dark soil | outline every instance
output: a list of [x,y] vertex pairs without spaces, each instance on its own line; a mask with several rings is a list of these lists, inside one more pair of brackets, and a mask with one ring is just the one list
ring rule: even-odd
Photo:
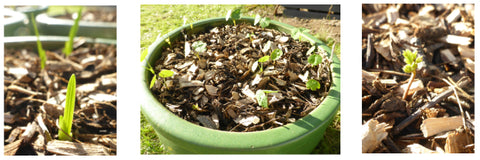
[[[5,48],[4,92],[5,142],[5,155],[116,155],[116,49],[116,45],[94,44],[85,44],[77,41],[78,46],[69,57],[65,57],[61,50],[47,51],[47,63],[45,69],[41,71],[39,56],[30,48]],[[76,100],[72,131],[74,142],[56,140],[59,130],[56,124],[59,116],[63,114],[66,90],[69,78],[72,74],[76,74]]]
[[[473,122],[475,118],[474,99],[474,29],[473,11],[470,5],[452,5],[448,4],[428,5],[410,4],[398,5],[375,4],[371,5],[363,5],[362,47],[362,67],[363,71],[362,88],[362,124],[372,120],[387,124],[392,129],[387,129],[388,136],[372,152],[413,152],[414,143],[434,151],[439,148],[446,152],[460,152],[473,153],[474,131]],[[442,132],[432,136],[424,136],[427,132],[421,128],[426,119],[454,117],[459,115],[464,121],[463,125],[448,132]],[[403,98],[404,92],[411,74],[406,74],[402,69],[405,63],[402,53],[406,49],[417,52],[423,58],[423,62],[418,65],[415,78],[416,85],[410,89],[407,95]],[[461,144],[448,144],[453,140],[448,140],[446,135],[458,135],[457,133],[464,135],[465,145],[459,146],[460,150],[450,150],[451,146]],[[460,37],[461,40],[445,40],[452,37]]]
[[[115,5],[110,7],[88,7],[84,8],[84,10],[82,14],[81,21],[96,22],[116,22],[116,17],[117,19],[116,13],[116,9]],[[77,13],[70,13],[66,11],[65,10],[65,14],[58,16],[55,18],[75,20],[74,19],[73,15]]]
[[[273,128],[294,122],[307,114],[318,106],[327,94],[330,83],[329,61],[322,50],[311,54],[319,54],[323,56],[323,63],[319,66],[312,67],[307,61],[308,56],[304,55],[312,47],[309,43],[299,42],[288,35],[271,29],[265,29],[244,24],[238,24],[234,26],[229,25],[213,28],[209,32],[196,35],[188,35],[180,40],[172,43],[172,47],[165,47],[161,57],[154,66],[156,74],[165,69],[174,71],[175,75],[164,80],[159,77],[151,90],[158,95],[158,99],[171,111],[181,117],[193,123],[215,129],[238,132],[263,130]],[[261,67],[260,63],[254,64],[260,58],[269,54],[277,47],[284,52],[280,59],[263,63],[263,72],[259,71]],[[260,107],[254,95],[260,90],[271,90],[279,93],[268,93],[268,108]],[[313,78],[320,82],[321,88],[315,92],[305,88],[305,82]],[[191,45],[199,40],[207,43],[207,52],[195,53]],[[272,42],[271,48],[262,52],[268,40]],[[191,50],[190,54],[185,54],[185,43]]]

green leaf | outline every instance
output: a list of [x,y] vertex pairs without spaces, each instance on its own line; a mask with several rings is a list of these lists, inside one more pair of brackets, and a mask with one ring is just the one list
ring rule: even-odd
[[294,28],[292,31],[292,38],[296,39],[300,39],[300,38],[303,33],[307,33],[311,31],[305,28]]
[[237,20],[241,18],[241,9],[239,8],[237,9],[236,9],[231,13],[231,17],[233,20]]
[[264,91],[262,90],[257,90],[256,93],[256,99],[258,104],[264,108],[268,108],[268,98]]
[[254,21],[254,25],[257,25],[260,21],[262,19],[260,15],[256,14],[255,20]]
[[270,56],[273,61],[274,59],[274,61],[279,59],[283,54],[283,51],[279,49],[276,49],[272,51],[271,56]]
[[310,79],[308,82],[307,80],[306,87],[313,91],[317,91],[315,90],[320,89],[320,84],[317,80],[313,79]]
[[268,27],[270,23],[271,19],[270,21],[270,18],[265,17],[261,19],[260,22],[260,26],[263,28]]
[[[73,140],[69,137],[72,137],[71,129],[73,121],[73,117],[75,105],[76,84],[76,79],[74,74],[72,74],[69,80],[67,88],[66,101],[64,111],[64,115],[60,117],[59,126],[60,124],[59,139],[62,140]],[[64,134],[67,133],[68,135]],[[63,130],[64,132],[61,131]]]
[[271,56],[264,56],[262,57],[257,61],[262,63],[268,61],[270,57]]
[[170,70],[161,70],[161,72],[159,74],[160,77],[165,78],[173,76],[174,72]]
[[192,46],[195,51],[195,52],[200,53],[202,53],[206,51],[206,48],[207,44],[202,41],[197,41],[193,43]]
[[150,84],[149,88],[151,89],[151,87],[152,89],[157,79],[156,74],[153,75],[155,76],[153,76],[151,81]]
[[308,59],[308,63],[309,63],[314,66],[321,64],[323,59],[320,55],[316,54],[313,54],[309,56]]
[[82,7],[78,10],[77,15],[77,17],[74,22],[74,24],[70,29],[69,36],[69,40],[65,43],[65,47],[63,51],[67,57],[68,56],[69,56],[73,50],[73,40],[75,36],[77,33],[79,26],[79,20],[80,20],[83,7]]
[[417,51],[411,52],[411,51],[407,49],[405,50],[404,50],[402,55],[404,56],[404,62],[406,63],[404,67],[402,68],[405,73],[411,73],[416,71],[419,62],[420,64],[423,60],[423,57],[421,56],[417,57]]
[[35,18],[34,20],[33,12],[31,15],[31,18],[32,16],[31,20],[37,39],[37,48],[39,56],[41,63],[41,69],[43,70],[46,64],[46,55],[45,50],[44,50],[40,41],[39,34],[39,32],[37,28]]

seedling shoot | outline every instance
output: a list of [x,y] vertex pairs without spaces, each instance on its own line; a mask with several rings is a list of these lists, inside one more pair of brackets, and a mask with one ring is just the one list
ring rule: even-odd
[[65,47],[63,51],[67,57],[70,55],[73,50],[73,40],[75,36],[77,33],[79,26],[79,22],[81,15],[83,7],[82,7],[78,10],[76,20],[75,18],[74,24],[71,28],[69,34],[69,40],[65,43]]
[[417,57],[417,51],[412,52],[408,49],[403,51],[404,61],[407,64],[402,68],[405,73],[411,73],[411,76],[409,80],[407,88],[404,93],[402,99],[406,99],[408,92],[414,79],[416,75],[416,71],[418,64],[422,62],[423,60],[423,56]]
[[44,50],[40,41],[39,34],[39,32],[37,28],[36,23],[32,12],[31,18],[32,16],[31,20],[37,39],[37,48],[40,60],[41,60],[41,69],[43,70],[46,64],[46,55],[45,50]]
[[311,90],[314,91],[315,91],[321,87],[319,82],[318,81],[314,79],[310,79],[306,84],[306,87]]
[[168,76],[169,77],[173,76],[174,72],[170,70],[161,70],[159,74],[159,76],[163,78],[163,84],[167,89],[168,91],[168,87],[165,82],[167,81],[165,80]]
[[263,72],[263,63],[268,61],[270,58],[270,56],[265,56],[261,57],[258,61],[260,63],[261,67],[260,68],[260,72]]
[[270,93],[276,93],[279,91],[263,90],[257,90],[256,93],[256,97],[255,95],[258,104],[264,108],[268,108],[268,99],[267,94]]
[[66,140],[71,141],[72,134],[71,131],[72,124],[75,104],[76,84],[76,79],[74,74],[72,74],[70,78],[68,83],[67,90],[65,106],[64,111],[64,116],[60,115],[59,120],[59,125],[60,129],[58,134],[59,136],[59,140]]

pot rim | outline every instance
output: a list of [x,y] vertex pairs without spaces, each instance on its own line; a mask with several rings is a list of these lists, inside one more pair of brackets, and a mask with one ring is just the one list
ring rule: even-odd
[[[37,23],[43,23],[47,25],[58,25],[73,26],[74,24],[74,20],[64,19],[57,18],[47,15],[47,13],[42,13],[38,15],[37,14],[36,19]],[[88,27],[107,28],[116,28],[116,22],[99,22],[83,21],[79,21],[79,27],[82,28]]]
[[[10,47],[18,47],[28,45],[28,46],[32,46],[36,49],[37,36],[11,36],[9,37],[4,37],[4,44],[5,48]],[[39,38],[43,45],[46,45],[42,43],[50,43],[53,44],[64,45],[66,41],[68,41],[69,37],[65,36],[47,36],[41,35]],[[116,40],[114,39],[93,38],[81,37],[75,37],[74,40],[75,41],[81,38],[86,40],[85,41],[88,43],[95,43],[112,44],[116,44]],[[43,47],[47,49],[48,47],[44,46]]]
[[6,8],[3,10],[4,16],[10,16],[10,18],[4,18],[4,26],[10,25],[16,23],[23,22],[27,17],[26,15],[20,12],[18,12],[8,8]]
[[[151,92],[148,84],[150,81],[151,73],[145,69],[147,62],[153,63],[158,57],[153,55],[161,50],[161,46],[165,45],[165,39],[172,37],[182,30],[191,28],[189,23],[172,31],[156,40],[148,49],[148,54],[141,66],[141,70],[142,84],[141,88],[144,100],[142,101],[141,108],[143,114],[157,132],[168,139],[170,139],[178,145],[195,145],[235,150],[266,149],[281,145],[285,145],[291,142],[300,140],[300,139],[324,125],[328,125],[330,120],[334,117],[340,106],[340,63],[338,58],[333,53],[333,63],[331,64],[332,72],[332,82],[328,95],[318,107],[305,116],[295,122],[271,129],[251,132],[231,132],[219,130],[215,130],[192,123],[181,118],[171,112],[159,102]],[[331,49],[322,42],[309,34],[302,34],[306,39],[319,45],[326,51],[330,58],[331,53]],[[217,22],[226,23],[224,17],[220,17],[201,20],[193,23],[193,27]],[[269,26],[275,26],[280,30],[289,34],[294,27],[272,20]],[[243,17],[236,21],[241,22],[253,23],[254,18],[247,17]]]

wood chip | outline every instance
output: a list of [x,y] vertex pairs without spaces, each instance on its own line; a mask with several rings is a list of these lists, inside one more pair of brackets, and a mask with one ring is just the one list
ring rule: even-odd
[[440,40],[446,43],[458,45],[470,45],[470,44],[473,40],[471,39],[473,38],[460,36],[454,35],[448,35],[443,37],[442,37],[438,40]]
[[419,144],[415,143],[416,144],[411,144],[406,147],[403,151],[406,153],[423,154],[430,154],[439,153],[443,153],[440,148],[440,152],[436,151],[434,151],[423,146]]
[[[412,83],[408,93],[407,92],[407,96],[411,96],[413,94],[417,91],[424,89],[424,86],[422,81],[418,79],[415,79]],[[396,95],[402,96],[408,86],[408,83],[406,83],[400,86],[400,87],[396,89],[396,92],[395,90]]]
[[445,148],[445,152],[448,153],[468,153],[470,152],[467,148],[466,146],[473,143],[473,138],[463,130],[464,131],[455,131],[449,132],[449,133],[446,140]]
[[387,136],[388,134],[387,130],[391,128],[392,127],[385,123],[380,123],[376,120],[371,119],[362,125],[362,153],[369,153],[374,151]]
[[78,155],[99,156],[104,156],[109,155],[109,150],[102,145],[101,145],[89,143],[80,143],[67,141],[53,140],[49,142],[48,142],[46,147],[47,151],[53,153],[61,155],[80,156]]
[[420,128],[423,133],[424,137],[428,137],[447,131],[453,130],[463,125],[462,117],[458,116],[453,116],[455,117],[439,118],[430,118],[423,120],[423,122]]
[[212,96],[217,96],[217,94],[218,88],[212,85],[205,85],[205,88],[208,94]]

